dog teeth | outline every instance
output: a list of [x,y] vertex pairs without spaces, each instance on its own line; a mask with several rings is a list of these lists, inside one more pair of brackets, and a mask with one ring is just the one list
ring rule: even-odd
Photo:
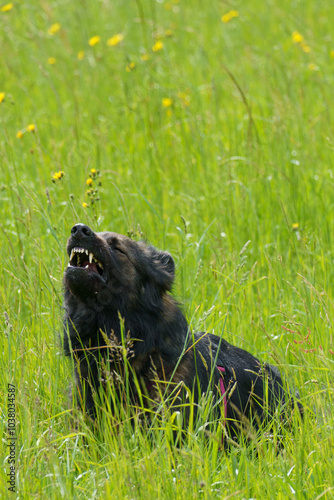
[[86,253],[88,256],[88,250],[81,247],[76,247],[73,249],[74,253]]
[[[71,251],[69,260],[70,262],[70,266],[74,265],[72,264],[71,263],[75,256],[77,256],[77,260],[75,266],[76,267],[81,267],[81,265],[84,261],[86,259],[81,258],[81,254],[85,254],[88,256],[89,260],[89,264],[96,263],[103,271],[103,264],[95,257],[93,253],[88,250],[88,249],[80,247],[74,247]],[[85,268],[85,269],[89,268],[88,264]]]

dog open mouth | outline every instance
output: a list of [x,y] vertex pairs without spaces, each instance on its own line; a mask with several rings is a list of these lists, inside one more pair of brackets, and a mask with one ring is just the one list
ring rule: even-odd
[[94,254],[87,249],[82,247],[75,247],[71,250],[68,267],[83,268],[96,273],[102,276],[103,274],[103,265],[94,255]]

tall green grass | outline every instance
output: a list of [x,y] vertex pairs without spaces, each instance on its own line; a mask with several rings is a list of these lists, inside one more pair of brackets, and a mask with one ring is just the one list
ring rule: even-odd
[[[232,4],[191,0],[84,1],[38,0],[31,2],[13,2],[13,9],[0,12],[0,37],[2,52],[0,91],[6,93],[0,105],[2,166],[0,184],[2,362],[1,366],[1,430],[3,435],[1,497],[6,498],[210,498],[332,498],[334,493],[333,450],[333,274],[334,145],[332,99],[334,75],[333,5],[325,0],[240,1]],[[190,430],[184,445],[177,448],[168,440],[168,418],[149,432],[143,427],[104,418],[95,433],[78,414],[76,426],[68,414],[73,405],[67,394],[72,367],[62,354],[58,336],[62,329],[62,272],[67,263],[65,245],[71,226],[81,220],[96,230],[109,230],[146,238],[149,242],[172,253],[178,267],[174,293],[182,302],[193,329],[210,331],[278,366],[299,394],[306,410],[303,424],[294,419],[292,430],[284,432],[285,449],[277,453],[277,438],[265,436],[251,447],[239,446],[224,454],[215,435],[209,438],[199,424]],[[17,494],[6,491],[7,383],[15,384],[17,403]],[[96,194],[86,194],[90,169],[100,170],[100,177],[92,182]],[[107,40],[119,32],[125,37],[117,46],[107,46]],[[234,9],[240,14],[223,24],[221,16]],[[47,34],[54,22],[62,25],[56,33]],[[51,182],[55,172],[64,171],[62,179]],[[99,44],[89,46],[92,36],[100,36]],[[302,42],[292,38],[295,31],[303,36]],[[162,99],[170,99],[173,104],[164,107]]]

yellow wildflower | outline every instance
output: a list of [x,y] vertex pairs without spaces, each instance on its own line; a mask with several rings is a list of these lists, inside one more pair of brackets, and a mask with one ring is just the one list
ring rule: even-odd
[[152,48],[153,52],[156,52],[162,50],[164,45],[163,44],[159,39],[153,46]]
[[307,43],[301,42],[301,46],[302,50],[306,53],[310,53],[311,52],[311,48],[306,44]]
[[35,132],[35,125],[33,124],[29,124],[26,128],[27,131],[30,132]]
[[61,24],[57,22],[57,23],[52,24],[48,30],[47,31],[48,34],[52,36],[53,35],[57,33],[61,28]]
[[145,53],[141,55],[140,58],[142,61],[148,61],[150,59],[150,55],[146,53]]
[[0,104],[4,101],[5,97],[5,93],[4,92],[0,92]]
[[86,183],[89,187],[90,186],[93,184],[93,180],[90,178],[89,177],[86,181]]
[[23,137],[23,132],[22,131],[18,131],[16,135],[17,138],[20,139]]
[[292,229],[295,231],[299,229],[299,223],[293,223],[292,225]]
[[304,41],[304,37],[297,31],[294,31],[292,34],[292,41],[295,43],[302,43]]
[[135,70],[135,66],[136,66],[134,62],[133,61],[131,62],[126,66],[126,70],[127,72],[131,72],[134,68]]
[[91,170],[91,174],[96,175],[97,172],[95,168],[92,168]]
[[99,43],[101,39],[100,36],[94,36],[89,39],[89,44],[90,46],[94,46]]
[[0,10],[2,11],[0,12],[7,12],[11,10],[14,6],[14,4],[12,3],[10,3],[3,5]]
[[239,16],[239,12],[235,10],[232,10],[227,13],[223,15],[221,19],[223,23],[226,23],[230,21],[230,20]]
[[64,175],[64,171],[58,171],[57,173],[56,171],[52,178],[52,182],[56,182],[57,180],[61,180]]
[[87,208],[89,205],[85,202],[82,203],[83,208]]
[[49,57],[48,60],[48,64],[52,65],[56,64],[56,58],[53,57]]
[[169,107],[173,104],[173,100],[170,98],[164,98],[163,97],[162,102],[163,107]]
[[77,57],[79,61],[80,59],[80,61],[84,59],[84,56],[85,54],[83,50],[82,50],[78,52]]
[[174,34],[173,33],[171,29],[166,29],[165,31],[165,35],[166,37],[170,37]]
[[113,36],[107,40],[107,45],[110,46],[115,46],[119,44],[124,38],[124,35],[119,33]]
[[311,62],[311,63],[308,64],[308,66],[309,70],[314,71],[318,71],[319,68],[318,67],[316,64]]

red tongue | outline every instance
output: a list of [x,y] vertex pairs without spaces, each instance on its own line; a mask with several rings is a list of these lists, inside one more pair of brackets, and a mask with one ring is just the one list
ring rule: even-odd
[[84,262],[82,267],[87,268],[97,273],[98,273],[98,271],[95,263],[89,263],[89,261],[86,261]]

